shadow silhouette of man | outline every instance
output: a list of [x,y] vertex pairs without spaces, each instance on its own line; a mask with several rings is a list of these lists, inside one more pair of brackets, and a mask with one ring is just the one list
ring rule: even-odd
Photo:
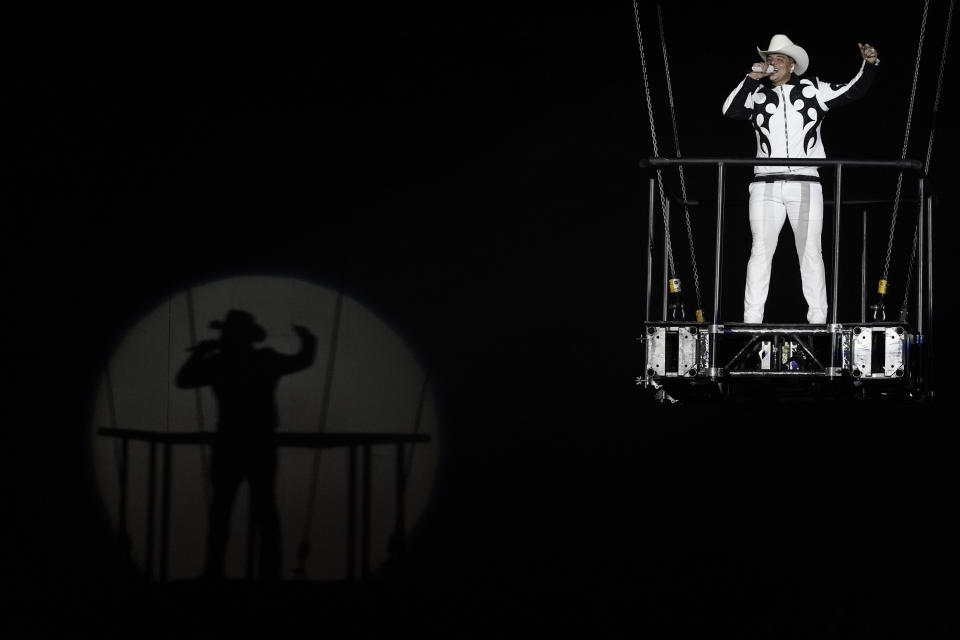
[[266,332],[247,311],[232,309],[223,321],[212,321],[209,326],[220,330],[220,339],[202,341],[190,349],[191,355],[178,372],[176,385],[185,389],[211,385],[218,407],[217,436],[211,450],[210,470],[212,489],[207,542],[205,576],[216,580],[223,577],[231,511],[240,484],[245,478],[250,484],[253,522],[259,532],[259,577],[264,580],[279,580],[282,560],[280,526],[275,497],[277,455],[272,436],[278,425],[275,390],[280,377],[308,368],[315,361],[316,337],[305,327],[294,324],[293,328],[300,340],[299,352],[289,355],[279,353],[269,348],[256,348],[254,344],[266,340]]

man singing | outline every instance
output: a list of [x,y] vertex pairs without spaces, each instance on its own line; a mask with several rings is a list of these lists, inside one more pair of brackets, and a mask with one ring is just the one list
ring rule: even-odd
[[[799,79],[809,66],[808,53],[783,34],[773,36],[766,50],[757,49],[761,59],[729,95],[723,105],[723,115],[734,119],[751,121],[757,143],[756,158],[822,159],[826,157],[820,131],[823,119],[830,110],[861,98],[874,80],[878,66],[877,50],[868,44],[858,44],[862,60],[856,75],[845,83],[828,83],[817,78]],[[795,236],[803,293],[808,305],[807,322],[824,325],[827,315],[827,295],[821,247],[821,233],[823,222],[823,198],[817,167],[756,166],[749,188],[749,217],[753,244],[747,267],[744,301],[744,323],[762,323],[769,286],[772,260],[785,218],[789,220]]]

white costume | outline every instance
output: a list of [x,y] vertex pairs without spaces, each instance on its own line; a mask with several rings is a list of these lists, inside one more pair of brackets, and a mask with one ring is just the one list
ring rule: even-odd
[[[789,218],[795,237],[800,266],[803,293],[808,305],[807,321],[818,324],[826,323],[827,298],[820,238],[823,221],[823,197],[817,167],[757,166],[749,191],[749,217],[753,240],[747,270],[744,300],[744,323],[761,323],[769,286],[772,260],[784,221]],[[731,119],[750,120],[757,138],[756,158],[789,158],[818,159],[826,157],[820,134],[821,122],[828,111],[858,99],[864,95],[875,77],[877,64],[863,62],[857,74],[847,83],[826,83],[816,78],[800,80],[797,76],[807,69],[806,53],[779,34],[771,42],[771,51],[759,51],[762,59],[769,53],[783,53],[797,59],[797,65],[788,82],[778,86],[746,76],[723,103],[723,114]]]

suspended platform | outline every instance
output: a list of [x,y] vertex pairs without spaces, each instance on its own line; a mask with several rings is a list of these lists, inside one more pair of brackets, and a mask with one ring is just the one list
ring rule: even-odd
[[844,388],[859,397],[870,397],[870,391],[885,395],[893,394],[913,397],[932,392],[923,374],[923,338],[907,325],[891,323],[859,323],[848,325],[776,324],[756,325],[733,323],[716,325],[688,322],[649,322],[645,326],[644,338],[645,352],[644,373],[638,380],[643,386],[655,388],[659,398],[665,400],[684,394],[680,387],[703,388],[713,382],[717,392],[725,393],[738,381],[770,380],[782,385],[793,383],[812,392],[823,389],[827,383],[842,394]]
[[[793,388],[796,393],[814,396],[828,390],[860,398],[896,395],[921,400],[933,397],[931,335],[933,315],[932,266],[932,197],[924,197],[924,175],[918,176],[917,251],[917,273],[915,289],[910,292],[911,312],[891,321],[876,311],[868,320],[866,277],[866,211],[863,218],[863,239],[860,280],[861,288],[859,318],[848,322],[838,321],[840,222],[842,211],[842,170],[844,166],[893,168],[919,172],[919,161],[732,159],[679,159],[651,158],[644,164],[657,170],[688,164],[715,164],[718,186],[712,317],[701,317],[699,322],[677,320],[671,305],[667,266],[668,234],[656,237],[655,175],[651,175],[647,255],[646,313],[639,341],[643,347],[643,370],[636,380],[643,389],[653,390],[658,400],[676,402],[679,397],[726,397],[735,386],[767,381],[767,388]],[[725,165],[787,165],[829,167],[834,169],[832,273],[828,264],[828,285],[831,298],[827,324],[751,324],[723,321],[720,306],[724,217]],[[659,318],[654,318],[654,253],[659,244],[663,249]],[[669,225],[669,201],[661,199],[665,224]],[[825,228],[829,217],[825,207]]]

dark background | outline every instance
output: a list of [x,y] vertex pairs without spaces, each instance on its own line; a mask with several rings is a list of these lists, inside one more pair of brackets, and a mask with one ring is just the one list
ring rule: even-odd
[[[303,624],[381,635],[393,629],[480,637],[571,629],[602,636],[725,630],[756,637],[856,635],[949,629],[957,561],[955,503],[957,441],[948,414],[952,380],[946,331],[936,348],[938,402],[918,406],[759,401],[729,406],[660,406],[634,385],[641,355],[635,340],[644,316],[647,175],[637,163],[652,154],[633,5],[618,1],[603,7],[529,3],[438,8],[366,5],[308,15],[293,11],[33,16],[4,24],[3,165],[4,370],[3,591],[6,624],[44,635],[67,632],[168,637],[255,628],[281,633]],[[98,370],[117,337],[143,312],[190,283],[246,273],[286,274],[345,287],[390,320],[433,367],[442,405],[444,459],[430,516],[419,528],[405,562],[371,586],[345,593],[287,585],[280,593],[179,591],[136,587],[99,512],[87,455],[88,417]],[[889,11],[857,4],[815,2],[749,20],[745,9],[666,3],[664,17],[683,156],[750,156],[755,149],[747,124],[723,119],[720,104],[774,33],[786,33],[811,54],[810,76],[846,81],[859,65],[858,41],[877,46],[883,71],[865,101],[829,115],[822,134],[831,157],[900,158],[922,6]],[[932,165],[938,283],[949,283],[955,119],[939,118]],[[907,156],[924,159],[946,21],[946,2],[933,2]],[[736,316],[750,233],[738,199],[748,174],[730,171],[723,310]],[[674,155],[654,4],[639,7],[661,155]],[[704,304],[712,299],[714,176],[709,172],[688,172],[689,196],[706,202],[693,218]],[[805,313],[788,230],[784,230],[767,320],[800,323]],[[843,227],[841,319],[859,314],[859,216]],[[852,198],[891,198],[897,176],[850,174],[843,194]],[[871,283],[879,278],[890,220],[890,208],[871,217]],[[891,280],[902,277],[915,209],[903,206]],[[679,234],[674,247],[691,308],[686,239]],[[938,326],[947,328],[953,303],[949,290],[938,290]],[[944,92],[940,112],[953,113],[956,100]],[[903,293],[896,281],[889,305],[897,308]]]

